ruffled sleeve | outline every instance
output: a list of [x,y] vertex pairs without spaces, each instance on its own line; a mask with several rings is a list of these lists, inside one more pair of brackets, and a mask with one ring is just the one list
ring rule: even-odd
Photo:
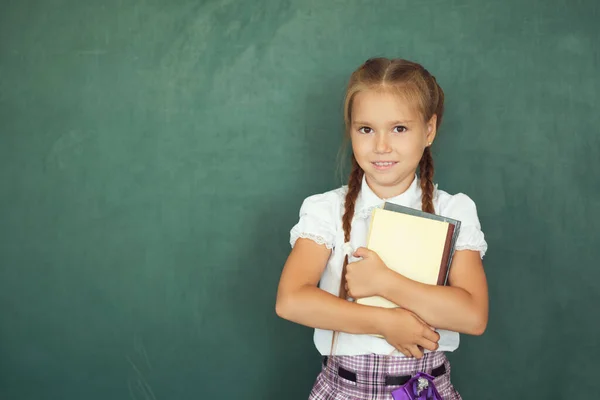
[[482,259],[488,248],[484,233],[482,231],[480,222],[478,216],[476,206],[473,200],[465,194],[460,193],[453,196],[447,205],[444,215],[451,218],[456,219],[461,221],[461,226],[455,249],[458,250],[470,250],[479,251]]
[[303,201],[299,213],[299,219],[296,225],[290,230],[290,245],[293,247],[298,238],[308,238],[319,244],[324,245],[329,249],[334,248],[335,238],[335,232],[336,232],[333,215],[334,203],[335,198],[329,193],[323,193],[310,196]]

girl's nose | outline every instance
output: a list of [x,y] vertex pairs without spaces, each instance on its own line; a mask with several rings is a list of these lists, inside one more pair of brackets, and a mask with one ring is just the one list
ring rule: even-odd
[[389,135],[388,135],[384,133],[378,133],[375,138],[376,142],[375,151],[378,153],[386,153],[391,151],[391,149],[389,141]]

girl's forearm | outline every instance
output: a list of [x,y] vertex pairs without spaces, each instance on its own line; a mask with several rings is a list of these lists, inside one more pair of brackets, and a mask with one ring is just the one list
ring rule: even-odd
[[426,322],[433,327],[474,335],[481,335],[487,326],[487,303],[476,299],[464,289],[450,286],[427,285],[409,279],[395,272],[390,270],[383,286],[381,296],[396,304],[413,312],[418,315]]
[[314,286],[306,285],[296,290],[282,299],[277,298],[276,311],[280,317],[309,327],[343,332],[355,334],[381,334],[380,330],[381,322],[384,318],[385,309],[361,305],[342,299]]

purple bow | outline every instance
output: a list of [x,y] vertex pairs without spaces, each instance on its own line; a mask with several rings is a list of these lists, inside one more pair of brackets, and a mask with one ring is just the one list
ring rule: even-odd
[[443,400],[435,387],[434,382],[433,384],[434,377],[428,374],[422,373],[418,373],[402,386],[391,393],[394,400]]

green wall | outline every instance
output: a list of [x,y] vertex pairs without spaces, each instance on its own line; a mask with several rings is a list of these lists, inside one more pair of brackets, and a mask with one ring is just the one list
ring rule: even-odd
[[600,5],[594,1],[457,1],[276,1],[56,0],[52,1],[2,0],[0,10],[0,399],[14,400],[306,399],[319,369],[319,357],[312,343],[312,330],[278,319],[274,311],[276,285],[289,249],[289,233],[304,197],[340,186],[335,170],[342,125],[341,105],[344,87],[350,72],[370,56],[405,57],[422,63],[436,75],[447,95],[447,115],[433,150],[440,189],[468,194],[475,200],[490,249],[484,261],[490,286],[491,318],[483,337],[463,336],[460,349],[451,355],[454,383],[465,399],[590,398],[598,393],[600,273],[597,226],[600,212],[600,137],[599,133]]

